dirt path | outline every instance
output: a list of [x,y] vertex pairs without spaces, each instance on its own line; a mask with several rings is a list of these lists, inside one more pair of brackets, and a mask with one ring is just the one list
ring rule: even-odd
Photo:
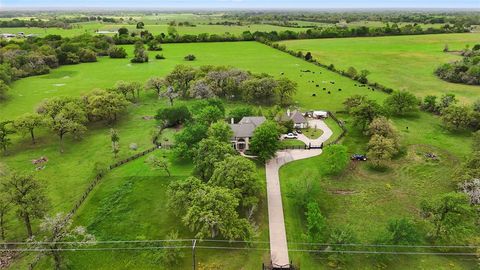
[[[270,249],[272,266],[277,267],[284,267],[289,266],[290,262],[289,259],[284,217],[279,177],[279,168],[286,163],[297,160],[308,158],[322,154],[322,149],[314,149],[310,150],[287,150],[277,152],[277,156],[266,163],[267,196],[268,202],[269,227],[270,241]],[[320,144],[327,140],[333,133],[329,127],[322,120],[315,120],[317,121],[321,121],[321,123],[316,123],[318,128],[322,129],[324,133],[321,137],[315,140],[315,144]]]

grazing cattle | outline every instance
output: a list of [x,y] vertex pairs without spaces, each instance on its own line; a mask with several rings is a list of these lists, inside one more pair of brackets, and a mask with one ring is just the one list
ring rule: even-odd
[[328,90],[328,94],[331,94],[330,90],[329,92]]
[[323,90],[326,90],[326,88],[323,88]]
[[314,97],[317,95],[314,93],[311,95]]
[[318,83],[316,86],[317,87],[319,87]]

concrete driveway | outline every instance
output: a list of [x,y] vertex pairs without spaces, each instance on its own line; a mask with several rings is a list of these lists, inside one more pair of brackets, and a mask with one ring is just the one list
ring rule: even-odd
[[303,134],[298,134],[298,138],[297,139],[302,141],[303,142],[307,145],[320,145],[333,135],[333,134],[332,130],[328,127],[324,121],[325,120],[317,119],[308,119],[309,127],[312,128],[322,129],[323,133],[320,137],[315,139],[311,139],[306,136]]
[[[271,260],[274,267],[284,267],[290,264],[287,244],[282,198],[278,171],[281,166],[292,161],[308,158],[322,154],[322,149],[313,149],[311,150],[290,150],[278,151],[276,157],[268,161],[266,165],[267,195],[268,205],[269,224],[270,244]],[[321,120],[312,120],[312,124],[316,124],[318,128],[323,130],[323,135],[315,140],[311,140],[302,134],[306,144],[319,145],[328,139],[333,133],[329,127]]]

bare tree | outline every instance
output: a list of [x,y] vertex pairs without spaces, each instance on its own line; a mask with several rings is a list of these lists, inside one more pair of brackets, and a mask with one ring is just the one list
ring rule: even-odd
[[54,266],[56,270],[62,269],[64,262],[62,256],[62,249],[69,248],[75,248],[87,245],[92,245],[96,243],[94,235],[87,233],[86,229],[82,226],[72,227],[71,219],[59,212],[57,215],[50,217],[46,216],[40,225],[40,229],[43,234],[45,234],[44,238],[39,241],[34,240],[34,245],[46,250],[45,254],[52,257],[54,261]]
[[179,95],[172,86],[168,86],[165,92],[162,93],[161,96],[166,97],[168,98],[171,106],[173,106],[173,103],[174,99],[178,97]]

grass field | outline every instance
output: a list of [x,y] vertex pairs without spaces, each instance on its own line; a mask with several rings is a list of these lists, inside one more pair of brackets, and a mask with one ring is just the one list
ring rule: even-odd
[[[62,67],[52,70],[50,74],[22,79],[13,84],[8,100],[0,105],[0,120],[12,119],[23,113],[32,111],[43,99],[53,96],[78,96],[95,88],[111,87],[119,80],[143,82],[151,76],[165,76],[176,64],[199,65],[229,65],[256,73],[264,72],[278,77],[285,76],[298,83],[298,92],[294,99],[298,106],[307,110],[341,110],[343,99],[354,94],[365,94],[380,102],[387,96],[383,93],[353,86],[355,82],[339,75],[253,41],[230,43],[165,44],[163,53],[166,60],[153,60],[146,64],[130,64],[129,59],[100,58],[99,62]],[[469,135],[450,133],[442,128],[438,119],[428,114],[419,114],[394,120],[408,151],[385,173],[373,172],[363,165],[351,169],[340,179],[321,176],[321,157],[295,162],[281,170],[282,191],[288,192],[288,183],[296,183],[299,171],[311,171],[327,194],[321,200],[323,210],[332,223],[353,223],[362,242],[372,241],[368,236],[381,230],[388,212],[397,215],[414,215],[419,199],[429,191],[431,182],[437,178],[433,194],[453,189],[447,178],[453,165],[462,159],[469,149]],[[160,172],[149,171],[141,158],[112,172],[99,184],[75,218],[75,223],[84,225],[102,240],[164,238],[167,232],[175,227],[184,238],[192,237],[165,208],[165,187],[171,180]],[[50,159],[46,169],[37,173],[40,178],[47,182],[49,196],[53,205],[52,213],[69,210],[89,183],[95,161],[113,162],[107,128],[93,125],[81,141],[67,140],[65,154],[58,153],[58,140],[44,130],[39,132],[39,144],[32,146],[27,138],[16,134],[9,156],[0,158],[1,162],[16,169],[33,170],[30,160],[45,155]],[[134,152],[127,149],[130,143],[138,143],[140,151],[150,146],[150,133],[158,124],[153,120],[144,120],[141,116],[150,116],[168,102],[156,99],[153,93],[142,93],[140,101],[128,109],[128,113],[115,125],[120,134],[121,155],[126,156]],[[77,269],[150,269],[154,267],[149,253],[119,252],[100,253],[74,253],[68,256]],[[268,252],[224,252],[201,250],[198,257],[201,262],[220,264],[219,269],[253,269],[268,258]],[[302,214],[284,198],[289,242],[299,242],[304,227]],[[417,145],[424,145],[446,158],[439,164],[425,164],[414,155]],[[352,152],[365,152],[366,137],[350,128],[345,143]],[[262,204],[257,218],[258,240],[268,240],[268,228],[266,220],[266,206]],[[306,255],[297,256],[292,254],[293,261],[301,261],[303,269],[317,269],[325,262]],[[174,179],[181,179],[190,173],[191,165],[178,162],[172,158]],[[421,265],[428,269],[448,262],[443,258],[425,257]],[[341,188],[354,189],[362,196],[334,196],[328,191]],[[19,224],[13,222],[9,228],[15,228],[9,237],[20,240],[25,234]],[[420,262],[409,257],[402,262],[404,266],[418,266]],[[193,62],[184,62],[183,56],[193,53],[198,59]],[[336,135],[341,131],[331,120],[327,120]],[[393,194],[402,202],[397,206],[393,200],[384,200]],[[364,217],[370,211],[379,216],[378,220]],[[182,266],[188,267],[190,259],[188,251]],[[264,180],[263,166],[257,170]],[[173,131],[168,129],[166,136],[171,138]],[[378,199],[377,204],[368,205],[374,198]],[[350,127],[349,119],[339,114]],[[42,269],[47,268],[48,262],[42,262]],[[463,263],[452,258],[454,265]],[[238,104],[227,104],[228,109]],[[157,152],[166,155],[170,158],[170,153]],[[386,189],[388,183],[393,189]],[[131,46],[126,46],[131,53]]]
[[[214,65],[228,64],[257,73],[264,72],[277,76],[282,72],[299,83],[299,93],[297,97],[299,104],[306,104],[310,108],[340,109],[342,99],[358,90],[351,81],[331,72],[319,68],[258,43],[250,42],[234,43],[182,44],[165,44],[163,53],[168,59],[160,61],[153,60],[147,64],[131,65],[128,58],[123,60],[104,58],[95,63],[66,66],[53,70],[50,74],[23,79],[14,83],[8,100],[0,106],[0,119],[11,119],[23,113],[33,111],[38,103],[52,95],[65,96],[78,96],[95,88],[113,86],[117,80],[144,81],[152,75],[165,76],[176,64],[192,64],[196,66],[209,64]],[[45,181],[48,187],[48,195],[52,202],[52,213],[68,211],[81,195],[91,179],[93,165],[97,161],[112,162],[113,158],[110,149],[108,129],[100,127],[92,126],[81,141],[66,140],[66,152],[59,155],[57,138],[48,135],[47,130],[41,130],[38,135],[39,143],[33,147],[29,142],[29,138],[19,135],[15,136],[9,157],[2,157],[1,162],[16,169],[34,170],[30,160],[46,155],[50,160],[45,170],[38,172],[38,176]],[[129,144],[134,142],[138,144],[140,150],[150,147],[150,133],[156,126],[155,120],[143,120],[141,116],[152,116],[158,108],[167,104],[164,100],[157,100],[153,94],[142,93],[142,97],[138,104],[131,106],[127,113],[115,126],[120,132],[121,156],[127,156],[133,152],[127,149]],[[81,220],[76,222],[93,228],[100,237],[107,239],[107,228],[103,225],[89,225],[99,215],[94,208],[85,206],[79,213]],[[117,178],[116,185],[121,186],[124,180],[139,176],[136,172],[150,173],[136,166],[144,163],[135,163],[118,170],[125,173],[124,178]],[[319,90],[311,81],[321,77],[326,81],[335,81],[335,87],[342,87],[343,91],[333,91],[333,86],[326,82],[324,86],[332,90],[331,94]],[[102,192],[113,192],[107,177],[92,195],[92,199],[98,196],[103,197]],[[9,236],[14,239],[21,239],[24,235],[23,227],[13,221],[11,228],[18,227]],[[123,212],[116,216],[106,214],[106,219],[117,225],[117,217],[128,223],[131,216],[122,216]],[[162,231],[142,231],[146,238],[165,237]],[[194,62],[184,62],[183,56],[189,53],[195,54],[198,60]],[[219,261],[222,257],[221,253],[210,254],[205,259]],[[152,199],[164,196],[164,189],[151,193]],[[150,204],[138,205],[138,213],[147,212]],[[155,222],[148,220],[142,221],[142,227],[151,227]],[[259,227],[260,239],[269,234],[263,227]],[[126,254],[111,254],[111,260],[116,261]],[[372,97],[379,99],[384,97],[383,93],[371,92]],[[232,259],[242,263],[247,259],[234,255]],[[146,196],[145,192],[140,191],[130,196]],[[257,262],[263,253],[253,259],[252,264]],[[105,268],[113,262],[105,259]],[[299,72],[310,68],[314,73]],[[178,223],[172,224],[168,228],[178,227]],[[314,92],[319,93],[315,98],[310,95]],[[85,260],[75,256],[72,260]],[[121,225],[124,231],[129,227]],[[262,209],[260,217],[266,213]],[[162,212],[159,218],[167,214]]]
[[470,103],[480,96],[480,87],[446,82],[436,77],[433,72],[441,64],[460,59],[459,56],[442,52],[446,43],[452,51],[463,49],[467,45],[472,46],[480,41],[480,33],[468,33],[466,34],[450,34],[382,37],[300,40],[285,41],[281,43],[296,51],[311,52],[318,61],[325,64],[334,64],[338,69],[347,70],[351,65],[358,70],[366,69],[370,71],[369,79],[374,82],[378,82],[386,86],[399,90],[408,90],[419,96],[434,94],[455,93],[464,103]]
[[[36,34],[42,37],[51,34],[61,35],[67,37],[88,33],[93,35],[97,31],[108,31],[117,32],[119,28],[124,27],[131,31],[141,31],[136,28],[136,24],[122,24],[96,23],[92,23],[80,23],[72,24],[73,28],[69,29],[57,28],[42,28],[34,27],[28,28],[24,27],[14,28],[0,28],[0,33],[17,33],[22,32],[26,34]],[[264,24],[256,24],[237,26],[217,25],[199,24],[193,27],[191,26],[175,26],[176,29],[180,35],[189,34],[199,34],[203,33],[216,34],[223,34],[228,33],[236,35],[240,35],[245,31],[251,31],[252,33],[256,31],[266,32],[275,31],[284,31],[288,30],[297,32],[309,30],[306,28],[300,28],[286,27]],[[168,25],[166,21],[156,21],[150,23],[146,22],[144,29],[155,35],[162,34],[160,33],[168,34]]]
[[[322,174],[324,163],[324,155],[289,164],[281,168],[280,174],[288,241],[290,249],[305,249],[309,246],[294,243],[305,243],[305,217],[303,212],[288,195],[289,190],[298,188],[303,179],[315,179],[314,183],[320,187],[321,193],[317,199],[326,218],[329,228],[350,227],[355,233],[359,243],[371,243],[384,230],[388,219],[405,217],[414,219],[418,224],[422,224],[419,212],[419,206],[422,199],[453,190],[455,186],[451,178],[452,170],[469,151],[469,135],[444,131],[437,118],[424,114],[408,119],[393,119],[397,128],[409,126],[409,131],[399,130],[406,153],[389,164],[389,169],[384,172],[372,171],[366,163],[352,162],[343,174],[333,177]],[[476,260],[469,258],[454,258],[450,256],[398,256],[387,264],[385,269],[474,269]],[[299,252],[290,252],[290,259],[301,265],[302,269],[327,269],[327,256],[322,256]],[[343,142],[349,149],[349,153],[365,153],[367,140],[352,124],[347,124],[349,132]],[[352,255],[344,269],[375,269],[374,265],[378,264],[375,257],[362,255]],[[439,157],[439,163],[424,158],[424,153],[436,153]],[[350,123],[349,118],[343,114],[338,117]],[[428,121],[432,125],[425,125]],[[364,267],[369,265],[373,268]]]
[[[112,87],[116,81],[122,80],[143,82],[152,76],[163,76],[169,73],[175,65],[182,64],[198,66],[205,65],[229,65],[256,73],[264,72],[279,77],[283,71],[284,75],[298,83],[298,93],[294,100],[305,109],[322,109],[337,110],[342,108],[341,104],[345,98],[357,93],[364,93],[378,100],[384,99],[385,95],[379,92],[375,92],[354,86],[354,82],[349,79],[286,54],[272,49],[267,46],[254,42],[237,42],[233,43],[167,44],[163,45],[164,50],[162,54],[168,59],[162,60],[153,60],[155,52],[150,52],[151,62],[144,64],[130,64],[129,59],[120,59],[100,58],[98,62],[67,66],[54,70],[50,74],[19,80],[13,84],[9,99],[0,106],[0,119],[8,119],[33,110],[42,100],[53,95],[79,95],[90,91],[95,88],[101,88]],[[194,54],[198,59],[193,62],[187,62],[182,59],[186,54]],[[301,70],[309,70],[313,72],[301,72]],[[130,52],[133,47],[127,46]]]

